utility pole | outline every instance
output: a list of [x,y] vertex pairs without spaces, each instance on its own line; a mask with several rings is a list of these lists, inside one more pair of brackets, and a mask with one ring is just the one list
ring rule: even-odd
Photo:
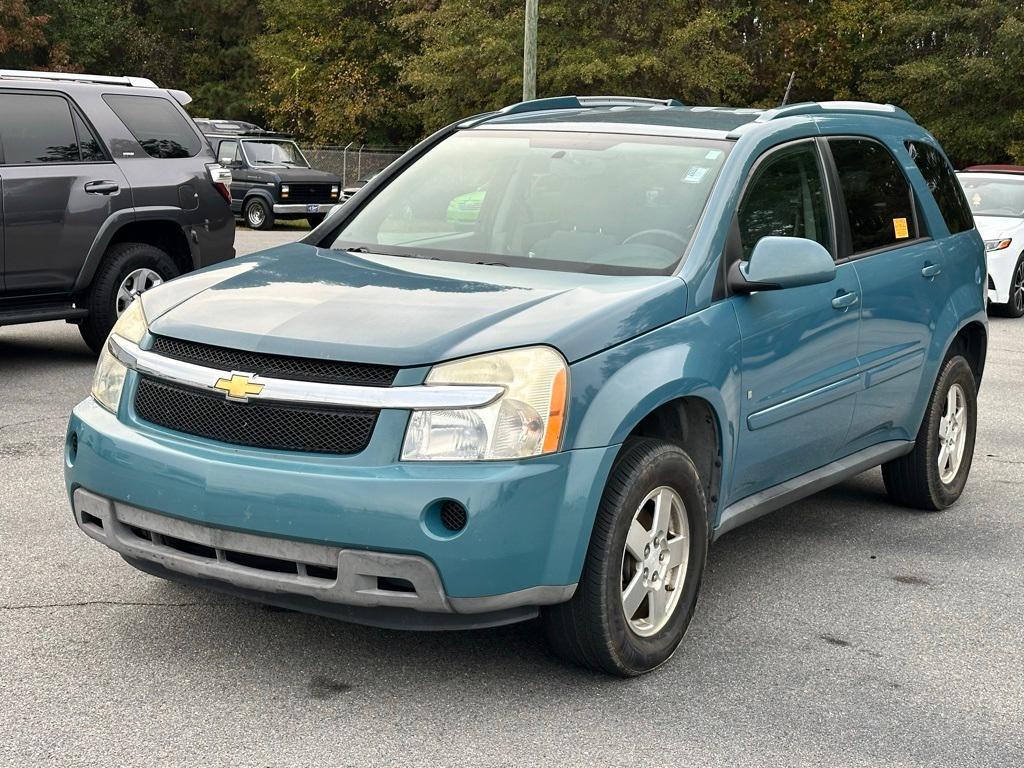
[[524,39],[523,84],[523,101],[528,101],[536,98],[537,35],[538,17],[538,0],[526,0]]

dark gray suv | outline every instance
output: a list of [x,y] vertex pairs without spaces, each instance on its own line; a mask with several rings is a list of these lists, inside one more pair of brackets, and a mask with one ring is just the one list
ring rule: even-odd
[[229,259],[234,256],[234,220],[230,206],[230,172],[218,165],[211,148],[182,107],[191,100],[184,92],[157,88],[151,81],[137,78],[0,70],[0,325],[60,319],[78,324],[85,342],[97,352],[118,316],[140,292],[185,272]]

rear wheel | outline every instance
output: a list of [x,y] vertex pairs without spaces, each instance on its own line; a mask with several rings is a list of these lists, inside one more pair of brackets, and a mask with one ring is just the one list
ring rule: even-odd
[[628,442],[616,463],[603,495],[578,590],[569,602],[544,609],[543,616],[549,644],[559,656],[582,666],[620,676],[635,676],[653,669],[667,661],[678,647],[692,616],[704,568],[708,544],[705,498],[696,469],[686,453],[672,444],[645,439]]
[[1011,278],[1008,302],[1004,304],[992,304],[993,313],[1006,317],[1015,318],[1024,317],[1024,253],[1018,260]]
[[244,219],[247,226],[252,229],[261,230],[267,230],[272,228],[274,224],[274,215],[268,203],[261,198],[257,197],[252,197],[245,205],[243,213]]
[[93,352],[99,353],[110,331],[120,314],[142,293],[178,275],[179,269],[168,254],[152,245],[141,243],[119,243],[109,249],[94,279],[86,304],[89,314],[79,327],[83,339]]
[[954,355],[945,362],[936,383],[912,452],[882,466],[883,477],[888,494],[897,503],[930,511],[942,510],[956,502],[965,487],[972,463],[976,432],[977,401],[974,375],[967,361],[961,355]]

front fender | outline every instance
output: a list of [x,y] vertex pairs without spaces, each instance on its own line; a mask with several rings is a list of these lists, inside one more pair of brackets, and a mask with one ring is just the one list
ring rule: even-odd
[[740,399],[740,337],[734,311],[728,302],[718,302],[703,310],[571,365],[571,394],[566,445],[570,448],[598,447],[621,444],[645,416],[664,404],[683,397],[697,397],[706,401],[715,412],[722,441],[722,484],[726,488],[736,446]]

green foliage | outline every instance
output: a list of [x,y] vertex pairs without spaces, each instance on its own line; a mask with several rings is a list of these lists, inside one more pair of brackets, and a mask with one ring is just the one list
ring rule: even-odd
[[[136,74],[191,92],[196,115],[250,119],[320,142],[407,143],[450,121],[517,101],[521,95],[523,0],[0,0],[0,66]],[[767,0],[755,4],[747,0],[540,0],[538,96],[617,93],[678,98],[688,103],[770,106],[779,103],[791,71],[796,73],[791,101],[838,98],[889,101],[905,107],[940,138],[956,162],[1024,160],[1024,10],[1010,0]]]

